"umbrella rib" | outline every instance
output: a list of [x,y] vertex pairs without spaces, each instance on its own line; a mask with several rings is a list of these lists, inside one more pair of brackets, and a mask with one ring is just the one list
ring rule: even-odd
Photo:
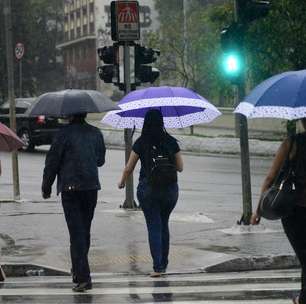
[[174,106],[175,111],[176,111],[179,122],[181,126],[181,128],[184,128],[180,119],[179,113],[178,112],[177,107]]

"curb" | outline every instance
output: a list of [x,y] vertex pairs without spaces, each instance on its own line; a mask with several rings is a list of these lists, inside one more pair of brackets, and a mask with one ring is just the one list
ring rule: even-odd
[[1,265],[1,266],[7,277],[14,277],[35,276],[70,276],[70,272],[55,268],[43,265],[35,264],[14,264],[6,263]]
[[265,270],[271,270],[292,269],[296,269],[300,268],[300,263],[295,255],[281,255],[277,256],[273,256],[251,257],[244,257],[232,259],[227,261],[204,268],[203,270],[208,273],[234,272],[248,271]]
[[[175,134],[176,139],[178,140],[182,151],[185,152],[189,152],[199,154],[206,154],[210,153],[216,155],[240,155],[240,142],[239,138],[213,137],[204,137],[194,136]],[[253,139],[249,139],[249,144],[250,150],[249,152],[251,156],[274,156],[281,142],[279,141],[265,141]],[[112,147],[118,149],[124,148],[124,135],[122,131],[115,130],[101,129],[104,137],[105,143],[108,147]]]

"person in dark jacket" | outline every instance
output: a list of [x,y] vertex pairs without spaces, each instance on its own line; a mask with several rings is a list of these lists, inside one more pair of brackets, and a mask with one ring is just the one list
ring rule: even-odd
[[70,249],[72,265],[72,270],[73,282],[77,284],[72,289],[77,292],[82,292],[92,287],[88,257],[88,253],[90,246],[90,230],[95,208],[97,203],[97,193],[101,188],[98,175],[98,168],[104,164],[106,151],[102,134],[99,129],[86,123],[85,118],[87,114],[80,114],[70,117],[70,124],[62,128],[58,133],[54,140],[46,157],[42,186],[42,195],[44,199],[49,198],[51,194],[52,184],[57,176],[57,194],[61,193],[62,203],[70,237]]
[[161,186],[156,189],[150,181],[150,175],[152,168],[152,154],[155,149],[159,151],[166,150],[173,164],[176,171],[183,172],[183,162],[179,146],[176,139],[168,134],[164,127],[163,117],[160,111],[155,109],[151,109],[146,113],[141,135],[134,143],[128,162],[123,171],[122,176],[118,184],[119,189],[124,188],[127,178],[133,171],[139,159],[141,163],[141,168],[139,178],[139,183],[137,189],[137,197],[145,217],[147,226],[150,250],[153,261],[153,272],[149,274],[152,277],[159,277],[166,272],[168,264],[170,234],[169,233],[169,218],[178,200],[179,191],[177,181],[174,181],[164,187]]

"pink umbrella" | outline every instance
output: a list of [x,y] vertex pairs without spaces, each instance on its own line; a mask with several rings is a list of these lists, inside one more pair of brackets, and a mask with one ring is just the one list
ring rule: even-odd
[[0,151],[5,151],[9,152],[13,150],[16,150],[20,148],[25,145],[24,144],[23,141],[9,128],[5,125],[1,123],[0,124]]

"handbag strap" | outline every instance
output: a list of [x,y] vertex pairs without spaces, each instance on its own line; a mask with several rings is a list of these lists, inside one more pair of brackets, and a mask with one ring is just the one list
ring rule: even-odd
[[274,180],[273,184],[275,185],[279,185],[282,181],[283,179],[287,179],[292,172],[293,171],[292,164],[293,163],[291,159],[290,160],[290,155],[294,144],[296,141],[296,139],[294,135],[290,137],[289,149],[286,157],[278,173],[278,174]]

